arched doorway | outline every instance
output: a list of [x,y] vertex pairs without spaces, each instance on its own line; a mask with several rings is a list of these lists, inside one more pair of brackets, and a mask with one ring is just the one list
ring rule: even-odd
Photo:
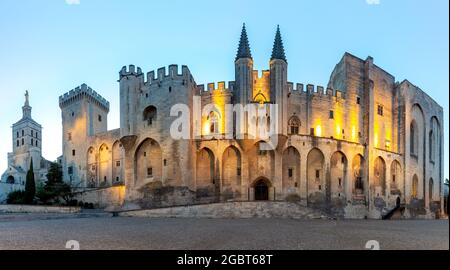
[[331,181],[330,185],[331,193],[330,191],[331,198],[335,198],[344,199],[346,198],[347,172],[347,159],[344,153],[337,151],[331,156],[330,163],[330,167]]
[[269,188],[271,185],[269,180],[265,178],[261,178],[257,180],[256,180],[253,186],[254,190],[254,197],[255,201],[265,201],[269,200]]
[[141,186],[151,182],[163,182],[162,177],[162,150],[158,142],[151,138],[147,138],[140,144],[135,153],[135,184]]
[[110,168],[111,164],[111,155],[110,150],[108,146],[104,144],[103,143],[99,149],[99,182],[100,186],[104,186],[102,187],[109,186],[111,183],[111,172]]
[[215,172],[215,156],[211,149],[205,147],[197,152],[196,163],[196,187],[197,197],[214,197],[220,194],[220,185],[219,181],[216,181]]
[[374,177],[373,186],[374,192],[376,195],[376,197],[384,197],[385,195],[386,181],[386,164],[383,158],[378,156],[375,160],[374,165]]
[[11,175],[9,176],[8,177],[6,181],[6,183],[10,184],[14,184],[15,182],[15,180],[13,176]]
[[364,176],[364,159],[361,154],[356,154],[352,161],[353,179],[353,193],[354,197],[361,199],[364,199],[365,197]]
[[223,170],[222,175],[223,179],[222,188],[222,193],[227,197],[234,197],[240,193],[241,183],[241,155],[239,150],[234,146],[228,146],[224,152],[222,158]]
[[324,167],[325,159],[323,153],[318,148],[314,148],[308,153],[307,160],[307,183],[308,195],[316,193],[324,193],[325,187]]
[[290,145],[283,153],[282,160],[282,171],[283,169],[282,178],[282,183],[283,193],[286,194],[296,193],[300,180],[300,155],[297,149]]
[[98,186],[97,171],[98,171],[97,164],[96,152],[94,148],[92,147],[91,146],[88,150],[87,155],[87,184],[86,182],[87,187],[94,187]]
[[112,158],[113,162],[112,167],[112,179],[114,184],[123,183],[124,177],[123,173],[124,163],[124,150],[122,144],[118,141],[116,141],[113,145]]

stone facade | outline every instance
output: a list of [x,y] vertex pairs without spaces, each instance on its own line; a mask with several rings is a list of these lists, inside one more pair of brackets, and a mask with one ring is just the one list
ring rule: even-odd
[[[399,200],[406,208],[406,217],[431,216],[442,211],[443,187],[443,109],[423,91],[406,80],[400,83],[390,74],[374,64],[372,57],[363,60],[346,52],[332,72],[327,87],[291,83],[287,80],[288,65],[278,28],[269,68],[261,73],[255,71],[246,32],[244,27],[235,63],[235,81],[197,85],[188,67],[174,65],[144,74],[140,68],[133,65],[121,69],[119,73],[120,109],[120,129],[107,131],[108,102],[87,86],[83,85],[60,97],[63,123],[63,153],[62,160],[65,179],[81,189],[124,185],[124,203],[147,208],[173,205],[230,201],[279,200],[297,199],[303,205],[320,209],[336,216],[362,218],[380,218],[382,213],[395,207]],[[250,121],[277,125],[277,146],[270,150],[260,150],[261,140],[247,136],[243,138],[223,138],[225,131],[230,122],[238,129],[249,135]],[[265,116],[239,121],[224,112],[227,104],[279,105],[275,120]],[[178,116],[171,111],[176,104],[186,105],[192,115],[186,124],[191,127],[200,126],[200,135],[190,130],[191,139],[175,139],[170,132]],[[194,109],[200,102],[203,114]]]

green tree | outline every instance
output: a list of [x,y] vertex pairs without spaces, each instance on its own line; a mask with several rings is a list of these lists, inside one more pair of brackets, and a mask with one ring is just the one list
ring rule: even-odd
[[31,158],[30,167],[26,176],[25,193],[25,197],[24,199],[26,204],[32,204],[35,196],[36,191],[36,187],[34,175],[33,166],[33,161]]
[[67,204],[71,200],[73,196],[71,191],[71,187],[63,181],[63,175],[61,165],[55,162],[50,164],[49,169],[47,175],[47,180],[44,186],[39,189],[37,196],[42,202],[47,203],[52,200],[57,203],[61,197]]

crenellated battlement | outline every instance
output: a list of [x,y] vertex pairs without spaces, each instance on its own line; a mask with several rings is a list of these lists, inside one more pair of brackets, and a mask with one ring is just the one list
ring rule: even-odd
[[119,73],[121,80],[123,77],[132,76],[139,76],[143,75],[141,68],[139,67],[136,68],[134,65],[130,65],[127,67],[128,66],[123,66]]
[[254,81],[255,80],[259,80],[264,78],[265,79],[270,77],[270,70],[262,70],[261,72],[258,70],[253,70],[252,72]]
[[227,86],[226,81],[222,81],[217,83],[217,87],[216,88],[216,83],[208,83],[205,90],[205,85],[198,85],[197,88],[200,95],[210,94],[221,93],[232,93],[234,90],[235,86],[235,82],[233,81],[229,81]]
[[316,86],[312,84],[307,84],[305,87],[305,85],[301,83],[297,83],[294,88],[294,83],[290,82],[288,82],[288,91],[292,94],[308,95],[317,96],[325,96],[338,98],[343,99],[345,99],[345,94],[343,91],[339,90],[334,90],[330,88],[326,88],[322,86]]
[[77,88],[71,90],[63,95],[59,97],[59,104],[61,109],[71,104],[76,101],[80,100],[85,97],[96,103],[97,105],[101,107],[105,110],[109,112],[110,104],[108,101],[95,91],[85,84],[80,85],[82,86],[75,87]]
[[169,68],[163,67],[159,68],[155,70],[148,72],[146,78],[146,82],[144,83],[148,84],[159,83],[165,80],[181,79],[194,81],[190,71],[188,67],[186,65],[182,65],[181,67],[181,71],[180,73],[179,66],[174,64],[167,67]]

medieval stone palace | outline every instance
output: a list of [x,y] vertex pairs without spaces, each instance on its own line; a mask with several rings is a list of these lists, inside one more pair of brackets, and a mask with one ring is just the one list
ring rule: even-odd
[[[235,61],[235,81],[198,85],[188,67],[174,65],[144,74],[140,68],[133,65],[122,68],[119,73],[120,109],[120,129],[107,130],[107,118],[110,107],[109,102],[85,84],[61,96],[59,102],[62,114],[63,134],[63,154],[60,160],[66,180],[81,190],[92,190],[96,195],[86,195],[83,199],[91,198],[101,205],[115,204],[148,207],[216,202],[266,200],[295,200],[306,206],[323,210],[338,216],[361,218],[380,218],[383,212],[399,204],[405,207],[405,217],[431,216],[443,210],[443,108],[418,87],[406,80],[399,82],[391,74],[374,64],[373,58],[369,57],[364,60],[346,53],[333,69],[327,87],[288,82],[288,65],[279,28],[277,30],[268,69],[261,72],[253,69],[253,60],[244,24]],[[263,106],[276,104],[278,113],[274,119],[269,114],[239,121],[225,112],[226,104]],[[173,137],[171,128],[178,115],[170,111],[178,104],[183,104],[191,110],[187,127],[200,126],[200,133],[190,139]],[[264,149],[259,146],[265,141],[248,135],[248,126],[255,121],[261,128],[277,123],[276,146],[271,149]],[[223,137],[229,122],[243,131],[245,137]],[[197,113],[194,107],[200,105],[203,111]],[[211,104],[213,108],[205,114],[204,109]],[[199,113],[200,117],[196,119],[193,115]]]

